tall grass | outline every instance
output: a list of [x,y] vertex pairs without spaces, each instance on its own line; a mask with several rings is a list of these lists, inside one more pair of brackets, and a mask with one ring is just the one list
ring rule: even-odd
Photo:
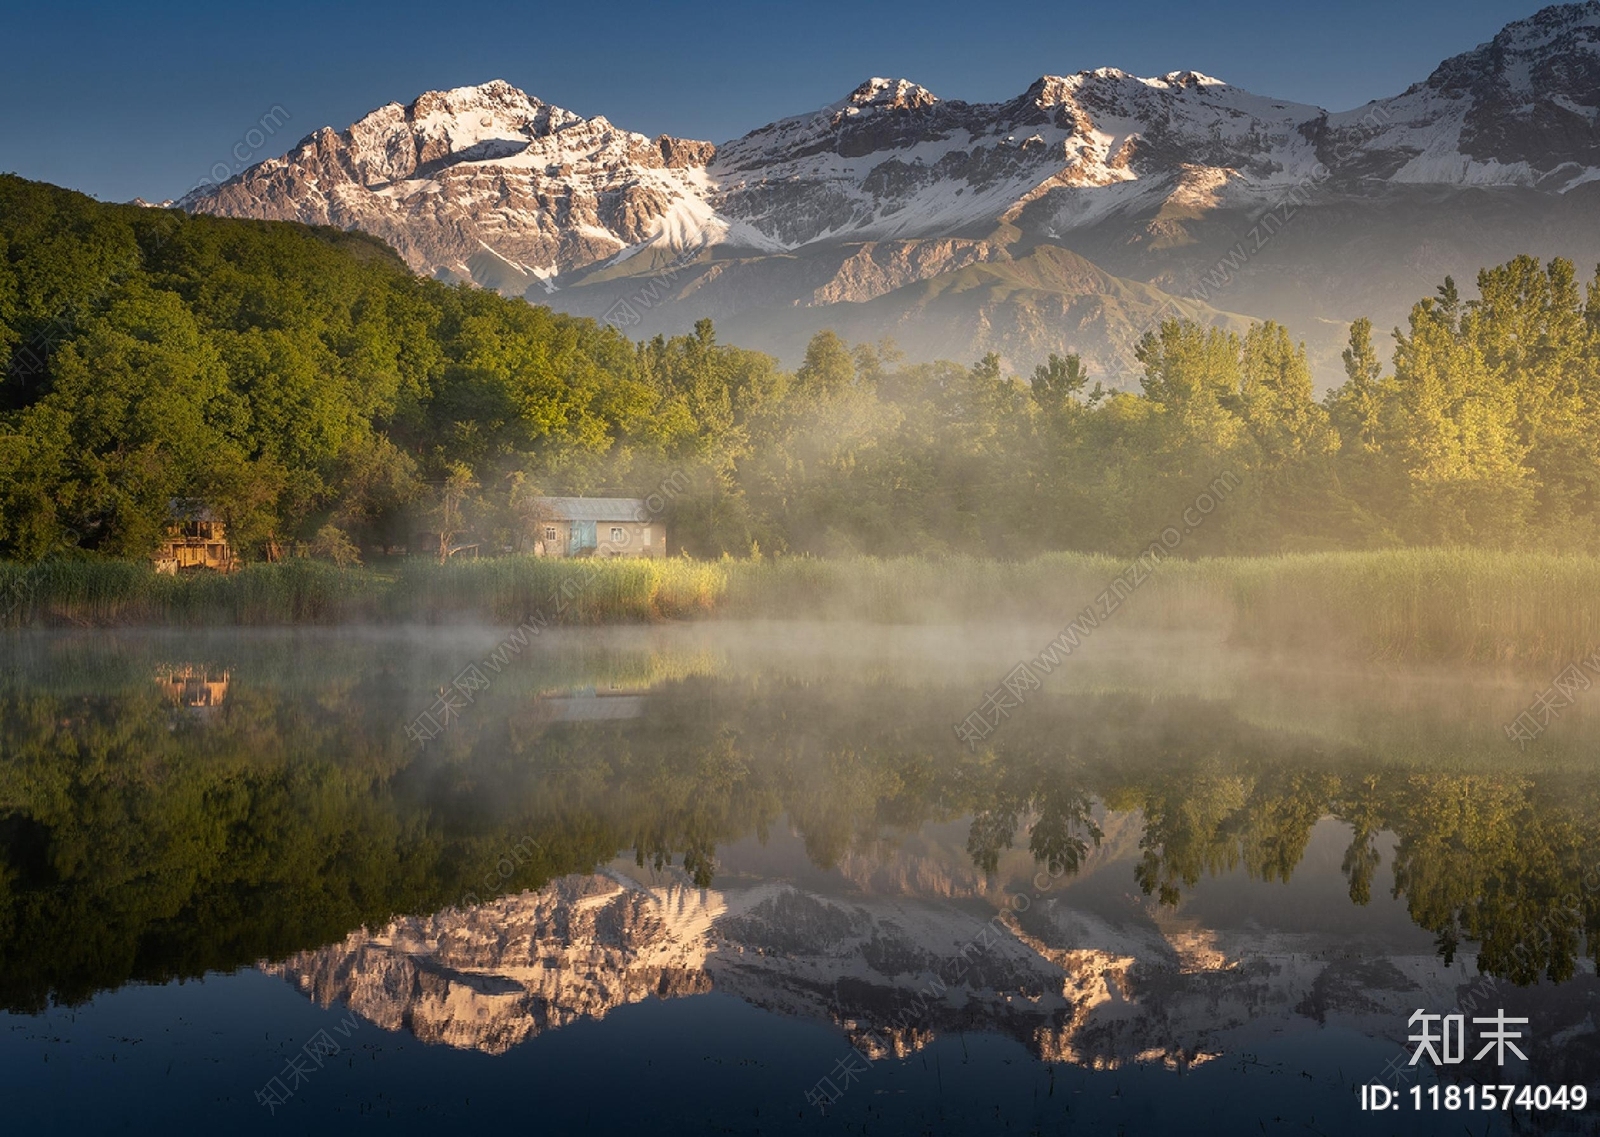
[[1267,559],[1243,558],[1194,562],[1181,568],[1227,598],[1234,637],[1244,642],[1289,648],[1329,647],[1379,660],[1434,660],[1571,662],[1600,649],[1600,557],[1455,549],[1415,549],[1365,553],[1313,554]]
[[0,562],[0,625],[59,627],[234,624],[245,625],[471,621],[510,623],[538,616],[551,623],[590,624],[683,618],[709,613],[726,588],[727,572],[720,565],[682,560],[547,560],[525,556],[445,563],[414,561],[393,572],[345,570],[310,560],[251,565],[233,574],[159,575],[148,565],[130,562],[48,562],[31,566]]
[[[1109,557],[1057,553],[1019,563],[969,558],[730,561],[652,560],[569,561],[514,557],[448,563],[410,562],[393,571],[343,570],[309,561],[250,566],[236,574],[163,577],[141,563],[67,562],[25,566],[0,563],[0,626],[76,626],[343,623],[538,622],[587,625],[708,616],[899,623],[1031,622],[1050,635],[1102,597],[1127,564]],[[1103,631],[1213,629],[1244,645],[1383,660],[1570,662],[1600,648],[1600,558],[1453,549],[1448,548],[1165,561],[1106,617]]]
[[1107,631],[1215,629],[1241,645],[1370,659],[1493,662],[1570,662],[1600,649],[1600,557],[1455,549],[1396,550],[1165,561],[1107,616],[1102,601],[1108,587],[1128,567],[1125,561],[1101,556],[1054,554],[1015,564],[975,560],[820,561],[804,559],[734,566],[723,611],[731,615],[862,620],[872,622],[981,622],[997,620],[1038,620],[1045,630],[1060,628],[1091,605]]
[[[1040,622],[1043,628],[1059,626],[1089,608],[1100,614],[1113,599],[1111,583],[1121,577],[1124,596],[1104,619],[1124,628],[1183,630],[1220,627],[1225,621],[1224,601],[1215,583],[1190,572],[1193,562],[1168,562],[1151,571],[1131,574],[1129,559],[1094,554],[1056,553],[1018,562],[1002,562],[968,557],[834,560],[794,559],[761,564],[739,563],[731,575],[727,599],[719,610],[731,616],[840,619],[879,623],[931,623]],[[1134,584],[1131,599],[1126,584]]]
[[1110,557],[1056,554],[1018,563],[966,557],[826,560],[798,558],[732,563],[724,613],[735,616],[795,619],[807,618],[888,623],[963,623],[994,620],[1056,619],[1090,601],[1124,565]]
[[506,624],[534,618],[560,624],[595,624],[684,618],[711,613],[727,588],[728,573],[721,565],[684,559],[613,559],[559,560],[523,556],[446,563],[410,562],[399,572],[384,604],[389,619],[412,622],[440,622],[473,618]]
[[318,562],[299,560],[277,565],[250,565],[228,576],[206,573],[180,577],[160,575],[145,563],[109,561],[55,562],[27,565],[0,562],[0,625],[70,626],[334,623],[369,618],[378,594],[365,574],[348,573]]

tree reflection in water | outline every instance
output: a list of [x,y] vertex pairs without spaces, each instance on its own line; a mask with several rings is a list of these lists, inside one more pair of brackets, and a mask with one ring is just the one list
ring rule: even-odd
[[[1203,879],[1240,868],[1265,883],[1291,880],[1319,820],[1335,818],[1351,830],[1342,865],[1352,904],[1365,905],[1384,884],[1384,849],[1393,846],[1392,889],[1447,962],[1467,943],[1484,972],[1522,984],[1571,978],[1579,959],[1600,953],[1600,777],[1560,760],[1517,763],[1491,723],[1462,729],[1454,758],[1417,754],[1415,722],[1396,720],[1393,743],[1321,737],[1223,699],[1131,689],[1069,692],[1033,699],[989,748],[969,751],[955,742],[948,721],[970,689],[927,678],[749,672],[700,654],[569,651],[529,660],[428,751],[406,743],[401,729],[438,670],[387,642],[346,638],[317,648],[261,635],[208,641],[206,658],[172,637],[130,638],[106,651],[43,638],[16,645],[0,688],[0,1002],[14,1011],[83,1000],[100,989],[229,969],[335,942],[356,928],[482,898],[485,879],[513,893],[632,854],[639,866],[679,865],[701,889],[717,881],[719,847],[790,826],[818,868],[945,823],[966,821],[966,851],[979,873],[995,874],[1007,849],[1021,848],[1052,874],[1075,875],[1101,841],[1108,818],[1142,818],[1133,881],[1161,905],[1178,907]],[[173,699],[160,677],[208,666],[229,674],[227,694],[200,717]],[[632,697],[629,713],[579,714],[570,704],[600,691]]]

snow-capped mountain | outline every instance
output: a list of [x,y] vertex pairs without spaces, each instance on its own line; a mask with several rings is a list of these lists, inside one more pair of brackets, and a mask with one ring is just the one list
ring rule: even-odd
[[[708,314],[748,341],[792,357],[812,330],[833,324],[859,339],[894,333],[913,356],[971,357],[996,348],[1024,367],[1049,350],[1077,350],[1110,368],[1175,295],[1195,317],[1228,321],[1227,311],[1286,320],[1312,338],[1365,313],[1389,323],[1447,271],[1462,275],[1522,250],[1593,262],[1600,244],[1600,0],[1543,9],[1396,96],[1340,113],[1252,94],[1193,70],[1147,79],[1109,68],[1040,78],[1014,99],[992,105],[946,100],[906,79],[873,78],[824,109],[775,122],[725,144],[647,137],[552,106],[498,81],[381,107],[342,133],[323,128],[288,153],[183,199],[185,209],[363,228],[391,242],[415,269],[497,288],[615,322],[631,333],[679,330]],[[964,272],[959,289],[938,284]]]
[[1110,68],[1066,77],[1043,77],[1016,99],[995,105],[946,102],[906,80],[871,79],[844,100],[816,114],[774,123],[720,149],[712,168],[720,209],[791,249],[823,239],[916,237],[968,231],[985,234],[1043,198],[1060,199],[1058,223],[1083,224],[1131,201],[1176,194],[1183,200],[1207,201],[1232,178],[1262,186],[1309,176],[1317,161],[1315,146],[1302,128],[1322,113],[1318,109],[1259,98],[1192,71],[1146,80]]
[[501,80],[481,85],[425,94],[408,106],[389,104],[374,111],[341,133],[325,127],[304,139],[287,155],[260,163],[220,186],[198,189],[179,204],[199,211],[363,229],[387,240],[418,270],[470,278],[490,278],[497,288],[528,284],[605,258],[658,235],[665,218],[676,213],[705,222],[710,184],[704,168],[713,146],[664,136],[653,139],[615,127],[602,117],[586,119],[527,95]]
[[1600,177],[1600,4],[1592,2],[1546,8],[1530,18],[1509,25],[1491,41],[1441,64],[1427,81],[1415,85],[1401,95],[1333,119],[1335,130],[1357,130],[1363,117],[1381,109],[1380,125],[1363,145],[1372,176],[1408,184],[1503,185],[1524,186],[1562,193]]

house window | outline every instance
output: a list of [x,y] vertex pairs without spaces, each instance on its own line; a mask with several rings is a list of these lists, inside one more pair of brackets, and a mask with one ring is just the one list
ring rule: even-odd
[[649,526],[644,526],[641,530],[641,544],[646,547],[650,546],[651,542],[651,530]]
[[545,526],[544,531],[544,539],[547,541],[552,541],[556,539],[556,528],[553,526]]
[[613,526],[610,530],[610,539],[612,543],[622,543],[624,540],[624,531],[622,527]]

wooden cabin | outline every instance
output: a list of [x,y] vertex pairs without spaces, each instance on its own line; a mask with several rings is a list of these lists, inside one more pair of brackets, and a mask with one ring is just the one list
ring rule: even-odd
[[225,525],[204,504],[192,499],[178,499],[170,504],[166,535],[154,556],[157,571],[168,574],[204,569],[222,572],[232,571],[237,566],[233,551],[227,540]]
[[532,550],[535,555],[550,557],[664,557],[666,553],[666,526],[658,519],[653,519],[644,499],[618,498],[546,497],[536,502]]

